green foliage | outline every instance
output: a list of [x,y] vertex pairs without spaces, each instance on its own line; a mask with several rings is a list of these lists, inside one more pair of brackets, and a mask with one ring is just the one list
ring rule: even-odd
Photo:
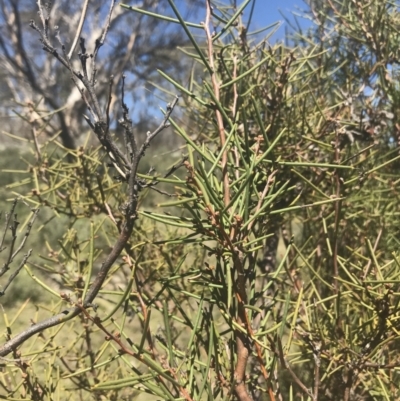
[[[390,1],[371,0],[367,7],[356,1],[310,1],[310,12],[316,25],[307,32],[296,32],[288,45],[252,41],[237,12],[231,8],[206,6],[205,25],[186,24],[172,0],[168,2],[193,46],[183,50],[192,56],[195,65],[187,88],[164,74],[182,95],[184,113],[191,118],[187,127],[172,116],[170,122],[185,145],[185,157],[168,170],[160,160],[155,173],[142,168],[136,183],[143,188],[133,233],[109,272],[92,308],[84,308],[82,302],[123,230],[127,184],[116,179],[116,170],[108,166],[102,148],[93,148],[88,140],[76,151],[65,150],[56,143],[44,145],[36,162],[30,161],[30,192],[18,194],[34,206],[43,208],[54,216],[43,229],[56,228],[57,236],[48,241],[47,253],[34,263],[27,263],[26,271],[46,295],[46,303],[24,302],[11,321],[7,309],[4,313],[5,339],[9,340],[22,330],[28,313],[36,308],[35,322],[61,312],[71,305],[81,305],[81,314],[25,341],[0,374],[5,399],[74,399],[251,400],[386,400],[399,398],[399,295],[400,266],[398,248],[399,125],[396,112],[399,106],[397,9]],[[163,184],[157,195],[158,206],[146,199]],[[205,36],[200,39],[190,29],[203,29]],[[211,34],[211,17],[218,33]]]

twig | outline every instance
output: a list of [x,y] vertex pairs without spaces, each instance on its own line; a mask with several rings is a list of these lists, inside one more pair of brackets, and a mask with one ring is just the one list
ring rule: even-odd
[[29,103],[28,105],[29,109],[29,122],[31,127],[31,131],[32,137],[36,152],[37,158],[40,161],[42,157],[40,147],[38,141],[38,134],[36,130],[36,120],[33,115],[35,111],[33,103]]
[[[365,281],[369,273],[372,263],[372,256],[371,256],[364,270],[363,280]],[[383,232],[383,229],[381,228],[378,233],[378,235],[375,241],[373,248],[373,252],[375,253],[377,249],[381,236]]]
[[24,362],[28,361],[28,359],[24,359],[20,358],[12,359],[10,358],[0,357],[0,360],[3,361],[11,363],[18,362],[16,363]]
[[107,202],[104,202],[104,204],[107,210],[109,218],[112,220],[115,225],[117,225],[117,223],[113,215],[110,207]]
[[172,103],[173,104],[169,104],[168,103],[166,112],[164,118],[162,122],[153,132],[148,135],[146,140],[141,147],[141,148],[139,152],[140,155],[144,155],[145,150],[150,146],[150,142],[163,130],[168,127],[169,127],[168,121],[179,99],[177,95]]
[[172,103],[167,105],[167,109],[163,120],[159,126],[151,133],[148,134],[146,139],[138,151],[133,150],[132,161],[130,172],[129,182],[128,207],[128,213],[135,213],[131,206],[137,202],[137,191],[136,178],[138,166],[141,159],[144,155],[146,150],[150,145],[151,141],[162,131],[169,126],[168,120],[176,105],[179,99],[177,95]]
[[4,250],[4,243],[7,232],[8,227],[9,229],[9,224],[11,220],[11,218],[14,213],[15,208],[18,200],[17,199],[17,198],[13,201],[10,212],[6,214],[5,228],[4,230],[2,239],[0,245],[0,252]]
[[313,400],[315,400],[315,398],[311,391],[310,391],[298,377],[287,362],[284,356],[281,339],[278,336],[277,340],[278,344],[278,350],[276,350],[275,344],[271,338],[269,338],[272,349],[275,354],[279,357],[281,364],[284,368],[288,370],[293,379],[296,383],[306,395],[307,395]]
[[[14,212],[18,201],[18,199],[14,199],[10,212],[6,214],[5,228],[0,245],[0,253],[6,249],[4,245],[5,238],[8,230],[11,230],[11,243],[9,247],[8,256],[6,261],[0,269],[0,277],[4,275],[9,270],[11,265],[15,258],[22,250],[25,245],[30,233],[32,227],[39,211],[39,209],[32,209],[33,215],[27,225],[27,228],[24,236],[16,250],[14,250],[17,238],[17,230],[19,223],[17,220],[17,216]],[[31,248],[24,256],[17,268],[8,279],[2,290],[0,290],[0,297],[4,295],[7,289],[26,263],[32,252]]]
[[[338,260],[339,236],[340,224],[341,216],[342,218],[341,211],[342,201],[340,200],[334,204],[335,213],[334,216],[335,216],[333,238],[333,253],[332,257],[333,261],[333,267],[334,283],[335,295],[339,290],[339,284],[337,279],[339,275]],[[341,178],[337,169],[334,176],[336,189],[335,194],[337,199],[339,200],[342,188],[342,183]],[[337,131],[336,135],[335,152],[335,162],[340,165],[340,156],[339,135]]]
[[313,352],[314,360],[315,364],[314,373],[314,399],[318,401],[318,397],[320,382],[320,364],[321,366],[320,350],[318,349],[314,349]]
[[26,263],[28,259],[31,255],[32,251],[32,249],[30,249],[27,254],[26,254],[18,267],[15,271],[9,278],[7,282],[3,287],[3,288],[0,292],[0,296],[3,296],[5,293],[7,289],[12,282],[19,273],[22,268]]
[[[278,172],[278,170],[274,170],[268,177],[266,184],[258,202],[255,210],[254,214],[257,214],[260,209],[265,198],[267,194],[271,184],[274,182],[276,173]],[[255,219],[249,223],[247,229],[250,233],[250,231],[256,220]]]
[[36,220],[39,210],[40,209],[33,209],[33,215],[27,226],[27,228],[23,239],[20,244],[20,245],[17,249],[13,254],[11,258],[11,262],[20,251],[21,251],[25,244],[27,239],[30,234],[31,229],[35,220]]
[[112,100],[112,95],[113,81],[114,77],[113,74],[110,78],[109,85],[109,94],[106,109],[106,123],[107,127],[110,127],[110,108]]
[[113,11],[115,4],[115,0],[111,0],[110,7],[106,20],[106,21],[102,36],[98,39],[96,39],[95,43],[95,47],[92,59],[91,72],[92,73],[90,81],[91,84],[94,88],[96,81],[96,75],[97,71],[96,66],[96,60],[99,50],[103,45],[105,41],[107,35],[111,24],[111,19]]
[[[214,94],[216,101],[220,101],[220,88],[215,71],[214,54],[212,35],[210,31],[211,15],[212,8],[210,0],[206,0],[206,17],[204,25],[207,41],[209,65],[210,65],[212,71],[211,76]],[[228,151],[226,148],[222,155],[221,162],[222,176],[224,196],[224,203],[226,207],[230,201],[230,194],[229,179],[227,167],[228,155]],[[215,110],[220,140],[220,147],[223,148],[226,142],[226,138],[224,124],[221,112],[217,109]]]
[[89,0],[85,0],[85,3],[83,4],[81,16],[78,25],[75,37],[71,46],[71,48],[68,54],[68,59],[71,59],[73,52],[74,52],[82,31],[89,3]]
[[353,384],[354,372],[352,368],[350,368],[347,374],[347,379],[345,383],[344,384],[345,387],[343,396],[343,400],[345,401],[349,401],[351,393],[351,389]]
[[125,101],[125,74],[123,74],[122,77],[121,98],[123,114],[123,118],[120,123],[124,129],[125,145],[132,164],[133,159],[137,153],[137,145],[135,137],[133,132],[132,121],[129,117],[129,109]]
[[[151,368],[154,366],[150,363],[138,353],[134,352],[125,345],[118,336],[115,335],[108,331],[101,322],[101,320],[97,317],[93,318],[82,305],[77,305],[78,308],[80,308],[82,313],[90,320],[101,330],[106,334],[109,340],[112,340],[118,344],[121,352],[129,355],[133,357],[146,365]],[[179,384],[179,389],[185,400],[189,401],[193,401],[186,389]],[[158,380],[163,382],[163,378],[159,375],[157,375]],[[168,388],[165,385],[164,388]]]

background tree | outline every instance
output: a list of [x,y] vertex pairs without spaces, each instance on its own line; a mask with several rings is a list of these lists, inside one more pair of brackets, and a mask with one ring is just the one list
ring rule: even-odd
[[[73,149],[82,142],[82,132],[88,129],[82,116],[86,113],[86,107],[77,88],[71,90],[70,77],[61,73],[62,67],[51,58],[45,56],[37,37],[28,29],[29,21],[37,17],[37,7],[36,2],[21,0],[14,1],[2,0],[0,12],[1,33],[0,31],[0,61],[2,68],[2,116],[15,127],[14,110],[23,114],[28,121],[36,121],[40,110],[47,109],[49,115],[40,114],[49,123],[44,132],[53,136],[59,129],[61,142],[66,148]],[[99,61],[97,77],[99,96],[108,96],[108,81],[111,75],[118,83],[124,71],[128,76],[126,91],[129,103],[147,104],[146,107],[137,106],[134,118],[137,123],[144,125],[145,130],[150,129],[156,89],[151,85],[146,91],[145,86],[148,82],[160,83],[160,78],[157,68],[168,74],[172,69],[184,72],[185,60],[176,48],[186,45],[187,39],[179,33],[175,24],[169,24],[141,13],[128,13],[120,6],[114,13],[107,42],[102,50],[107,57]],[[79,2],[57,1],[51,6],[50,19],[52,28],[59,27],[60,33],[65,40],[68,55],[75,68],[80,68],[76,58],[79,51],[79,40],[81,36],[93,41],[87,43],[89,53],[94,52],[94,41],[101,37],[103,20],[106,14],[109,1],[102,0],[94,3],[89,1]],[[134,6],[151,12],[166,13],[168,9],[167,1],[146,0]],[[196,1],[181,1],[180,5],[186,17],[195,17],[200,3]],[[110,106],[113,114],[117,109],[114,103],[117,98],[116,87],[111,88],[112,102]],[[31,133],[27,129],[25,135],[31,137]]]

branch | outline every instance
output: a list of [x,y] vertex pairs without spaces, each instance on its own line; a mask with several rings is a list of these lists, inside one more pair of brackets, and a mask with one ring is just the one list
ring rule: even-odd
[[[215,98],[218,103],[220,99],[220,88],[215,71],[214,56],[213,41],[209,25],[210,25],[211,13],[212,8],[210,0],[206,0],[206,20],[204,24],[204,27],[206,35],[208,48],[208,54],[209,64],[212,70],[211,75],[212,84]],[[228,151],[226,148],[223,153],[221,162],[222,176],[224,195],[224,203],[226,207],[230,202],[230,193],[229,178],[227,169],[228,155]],[[220,147],[224,148],[226,138],[224,124],[221,112],[217,109],[215,110],[220,140]]]
[[137,157],[132,159],[130,168],[131,174],[128,184],[128,199],[124,215],[124,219],[119,237],[116,242],[111,251],[104,261],[83,302],[82,306],[76,306],[69,308],[54,316],[41,322],[31,326],[12,339],[6,342],[0,349],[0,357],[7,355],[34,335],[72,319],[81,313],[82,307],[86,309],[92,306],[95,299],[103,285],[111,268],[114,264],[127,244],[131,236],[137,216],[136,212],[139,188],[137,184],[137,178],[136,174],[139,163],[144,154],[145,149],[149,147],[152,140],[164,129],[168,126],[168,120],[178,100],[177,96],[173,103],[167,107],[167,111],[161,124],[154,132],[150,134],[142,145],[137,153]]
[[71,59],[72,55],[75,50],[76,46],[81,35],[82,30],[86,16],[87,11],[89,2],[89,0],[85,0],[85,2],[82,8],[82,11],[79,23],[77,29],[75,37],[71,46],[71,48],[68,54],[68,59]]
[[[103,285],[111,268],[119,257],[122,251],[127,245],[132,234],[137,215],[139,187],[137,177],[137,172],[140,161],[144,155],[146,150],[159,133],[169,126],[168,121],[178,101],[178,96],[167,108],[163,121],[153,132],[149,134],[139,149],[133,135],[132,122],[128,116],[128,108],[122,99],[123,117],[122,125],[126,131],[125,133],[131,144],[127,148],[129,155],[129,161],[119,149],[111,137],[109,131],[109,107],[106,108],[106,117],[101,111],[95,89],[95,64],[92,62],[92,73],[89,80],[86,68],[86,53],[85,42],[81,39],[81,48],[82,52],[80,56],[83,73],[73,70],[64,46],[59,38],[62,51],[62,55],[53,47],[49,39],[49,15],[39,0],[38,4],[40,17],[43,25],[43,30],[39,29],[32,20],[30,26],[39,33],[43,45],[43,49],[53,55],[71,74],[76,85],[81,82],[89,95],[87,99],[82,88],[80,89],[82,96],[95,118],[94,124],[89,118],[85,117],[96,136],[107,151],[115,167],[128,178],[127,201],[120,207],[124,210],[120,234],[111,251],[102,264],[82,303],[68,308],[58,314],[39,323],[33,325],[5,343],[0,349],[0,357],[4,357],[34,335],[39,333],[48,328],[59,325],[75,317],[84,311],[87,316],[86,309],[93,306],[93,302]],[[103,35],[96,43],[94,59],[103,44],[110,26],[111,16],[114,5],[114,0],[112,0]],[[29,224],[24,240],[16,252],[21,250],[29,233],[37,212],[36,210],[34,216]],[[68,300],[67,296],[60,294],[61,298]],[[192,399],[183,391],[185,398]],[[11,217],[6,219],[8,225]],[[4,241],[4,235],[0,247],[1,248]],[[17,254],[10,252],[11,256]]]
[[115,4],[115,0],[111,0],[111,2],[109,12],[106,19],[106,23],[104,28],[103,33],[100,39],[96,39],[94,53],[92,59],[92,67],[91,65],[92,74],[90,82],[94,86],[96,82],[96,75],[97,71],[96,66],[96,60],[99,50],[103,45],[105,41],[107,35],[111,24],[111,19],[113,11]]
[[[18,199],[14,199],[10,212],[6,214],[5,228],[0,245],[0,252],[1,252],[8,248],[4,246],[7,231],[10,230],[12,236],[7,259],[0,270],[0,277],[4,275],[9,270],[11,265],[15,258],[22,250],[25,245],[30,233],[33,224],[40,209],[32,209],[33,215],[27,226],[25,234],[17,249],[14,250],[17,238],[17,230],[19,223],[17,220],[17,215],[14,214]],[[22,260],[17,268],[14,272],[8,279],[2,290],[0,290],[0,297],[4,295],[6,290],[18,274],[29,258],[33,250],[29,250],[27,254],[25,254]]]

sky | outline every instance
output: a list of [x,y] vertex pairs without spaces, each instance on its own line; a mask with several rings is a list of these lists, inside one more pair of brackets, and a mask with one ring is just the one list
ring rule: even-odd
[[[285,32],[285,25],[287,25],[279,11],[280,11],[292,21],[291,11],[297,11],[299,14],[299,9],[304,9],[306,4],[301,0],[256,0],[256,3],[254,13],[254,22],[256,27],[259,28],[267,26],[278,21],[282,21],[282,24],[272,39],[275,40],[283,39]],[[306,26],[308,22],[303,19],[298,19],[302,26]],[[242,3],[239,0],[238,3]]]

